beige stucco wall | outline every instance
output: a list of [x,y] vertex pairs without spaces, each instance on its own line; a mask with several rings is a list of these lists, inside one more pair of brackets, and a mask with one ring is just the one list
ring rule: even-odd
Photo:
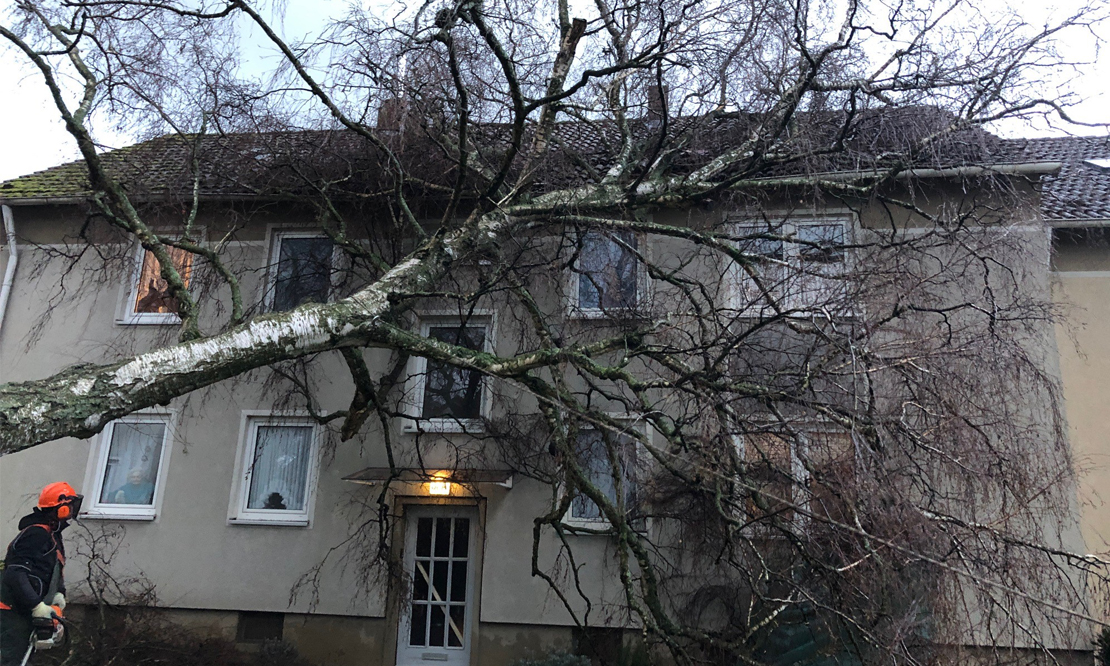
[[[1058,248],[1054,263],[1053,297],[1064,310],[1065,318],[1056,328],[1066,409],[1072,445],[1080,481],[1078,492],[1082,511],[1082,529],[1088,551],[1110,557],[1110,248]],[[1102,608],[1103,617],[1110,618],[1110,608]]]

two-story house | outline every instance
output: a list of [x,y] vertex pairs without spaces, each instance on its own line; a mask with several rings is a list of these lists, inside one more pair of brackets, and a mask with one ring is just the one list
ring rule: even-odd
[[[397,326],[433,343],[421,355],[376,344],[257,369],[114,421],[89,440],[62,438],[0,459],[0,534],[7,539],[43,484],[67,478],[86,496],[70,569],[71,588],[108,594],[105,576],[154,593],[153,603],[179,623],[247,643],[280,638],[319,664],[502,664],[560,649],[613,659],[625,639],[643,635],[663,655],[654,621],[671,615],[732,646],[806,608],[828,625],[807,638],[781,631],[749,650],[770,661],[791,641],[823,649],[845,636],[895,636],[897,621],[942,615],[950,624],[920,622],[900,639],[914,658],[992,659],[994,646],[1086,664],[1091,614],[1107,611],[1079,573],[1018,593],[1047,601],[1062,623],[1021,631],[1042,606],[1004,607],[1002,600],[1040,560],[1014,560],[1005,571],[969,563],[998,544],[936,543],[936,534],[961,534],[1010,500],[1046,519],[1044,544],[1079,553],[1107,553],[1110,452],[1106,417],[1110,370],[1110,143],[1090,138],[1008,141],[978,133],[954,143],[873,197],[858,200],[779,170],[721,205],[650,209],[610,228],[571,224],[521,234],[412,300]],[[197,172],[190,168],[194,137],[156,139],[105,155],[153,229],[211,250],[211,255],[173,247],[169,254],[200,308],[201,328],[341,300],[419,244],[374,196],[374,159],[363,163],[342,132],[212,136]],[[75,162],[0,184],[6,228],[0,327],[0,375],[5,383],[46,377],[76,363],[121,359],[176,342],[180,318],[153,254],[106,224],[89,201],[84,166]],[[496,379],[481,356],[464,367],[437,357],[436,342],[519,363],[572,340],[578,345],[562,386],[597,417],[568,426],[564,440],[547,429],[544,387]],[[1080,469],[1080,494],[1066,477],[990,497],[991,470],[1059,470],[1059,442],[1070,442]],[[869,594],[886,600],[840,626],[823,616],[823,593],[864,609]],[[825,165],[826,181],[853,184],[872,168],[857,156]],[[309,183],[326,181],[339,187],[334,212],[316,204]],[[564,143],[585,141],[584,155],[601,150],[590,132],[569,123]],[[431,219],[443,210],[432,189],[414,215]],[[568,464],[590,483],[568,489]],[[1063,419],[1053,417],[1057,382],[1062,382]],[[1051,303],[1070,308],[1060,321],[1043,314]],[[630,518],[614,533],[610,505]],[[360,367],[375,381],[356,386]],[[978,322],[987,302],[996,318]],[[345,430],[363,408],[361,427]]]

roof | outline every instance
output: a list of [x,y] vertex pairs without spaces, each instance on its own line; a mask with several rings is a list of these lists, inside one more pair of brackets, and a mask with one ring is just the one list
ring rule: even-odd
[[[102,154],[105,165],[135,197],[188,197],[196,181],[203,197],[297,197],[323,187],[336,194],[362,197],[392,193],[395,169],[390,157],[362,137],[348,130],[297,130],[213,135],[164,136]],[[1058,174],[1044,179],[1044,213],[1049,220],[1110,219],[1110,171],[1084,160],[1110,157],[1110,137],[1076,137],[1006,140],[974,127],[951,134],[913,156],[912,166],[932,168],[1058,162],[1065,164]],[[771,177],[801,173],[857,172],[889,166],[904,157],[905,147],[951,122],[952,117],[935,108],[915,107],[862,112],[845,125],[842,113],[809,113],[800,121],[805,131],[793,128],[779,139],[782,147],[807,156],[784,164],[751,163],[744,165],[751,177]],[[612,164],[618,152],[620,136],[613,122],[568,121],[557,124],[549,156],[537,174],[537,187],[545,189],[596,182]],[[765,130],[760,116],[734,113],[675,119],[668,127],[668,150],[662,152],[674,174],[692,171],[722,152]],[[454,167],[431,124],[407,133],[383,132],[389,145],[403,165],[409,187],[442,188],[454,182]],[[85,163],[77,161],[0,183],[0,202],[15,203],[86,197],[90,188]],[[507,143],[508,129],[504,124],[487,124],[472,130],[482,156],[492,165]],[[659,133],[659,124],[636,121],[632,130],[647,140]],[[657,141],[643,140],[644,153],[635,157],[643,164],[656,155],[652,150]],[[836,151],[826,149],[839,140]]]
[[1010,140],[1006,142],[1006,149],[1012,152],[1014,161],[1058,161],[1064,165],[1058,173],[1043,179],[1042,211],[1046,220],[1057,221],[1110,220],[1110,169],[1089,161],[1110,159],[1110,136],[1097,137],[1066,137]]

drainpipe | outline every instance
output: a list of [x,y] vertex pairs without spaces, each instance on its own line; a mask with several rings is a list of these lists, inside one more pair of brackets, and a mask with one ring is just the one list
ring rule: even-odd
[[13,214],[11,208],[7,205],[2,205],[2,213],[5,232],[9,249],[9,257],[0,293],[0,330],[2,327],[6,310],[15,276],[16,269],[18,262],[18,255]]

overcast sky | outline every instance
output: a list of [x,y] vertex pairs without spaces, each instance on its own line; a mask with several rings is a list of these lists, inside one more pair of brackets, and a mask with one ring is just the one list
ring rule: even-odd
[[[72,137],[67,133],[36,70],[6,44],[0,45],[0,181],[72,160],[78,157]],[[1068,41],[1066,47],[1072,49],[1067,56],[1076,61],[1084,61],[1081,74],[1070,82],[1061,82],[1063,89],[1078,92],[1084,101],[1072,110],[1075,119],[1087,122],[1110,122],[1110,57],[1096,58],[1092,39],[1078,38]],[[283,33],[288,37],[299,37],[307,29],[320,25],[321,17],[329,15],[331,8],[341,12],[346,3],[342,0],[288,0]],[[1012,6],[1018,8],[1032,24],[1048,20],[1050,11],[1064,11],[1077,0],[1058,0],[1049,4],[1040,1],[981,0],[981,5]],[[1061,133],[1045,127],[1033,127],[1017,122],[990,128],[1006,136],[1039,136]],[[101,130],[96,133],[96,139],[112,148],[132,143],[132,137]],[[262,68],[271,57],[255,48],[246,58],[248,66]],[[1105,129],[1075,127],[1070,132],[1081,134],[1107,134]],[[0,16],[8,15],[9,0],[0,0]],[[243,40],[245,44],[258,43],[257,35],[245,34]],[[1110,26],[1102,26],[1102,38],[1110,37]]]

